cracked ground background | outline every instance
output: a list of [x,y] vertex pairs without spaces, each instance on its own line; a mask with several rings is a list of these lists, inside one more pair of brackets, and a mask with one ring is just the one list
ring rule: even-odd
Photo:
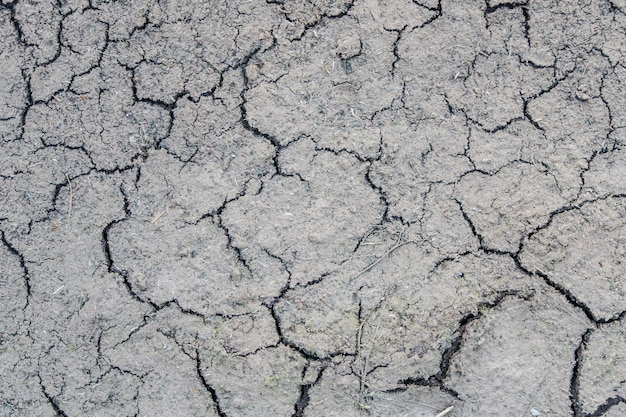
[[622,416],[626,414],[626,8],[623,0],[550,1],[336,0],[198,1],[2,0],[0,7],[0,194],[0,416],[433,416],[448,409],[448,416]]

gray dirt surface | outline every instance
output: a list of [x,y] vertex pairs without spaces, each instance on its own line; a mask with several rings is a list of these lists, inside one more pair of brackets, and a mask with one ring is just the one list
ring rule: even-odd
[[614,417],[626,415],[626,3],[622,0],[523,1],[375,0],[0,0],[0,416],[148,416],[275,417],[392,416],[413,417],[530,416]]

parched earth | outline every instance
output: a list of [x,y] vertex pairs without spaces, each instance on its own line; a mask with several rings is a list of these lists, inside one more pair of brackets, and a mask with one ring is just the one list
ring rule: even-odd
[[320,416],[533,416],[626,416],[626,2],[622,0],[547,1],[339,0],[177,0],[0,0],[0,416]]

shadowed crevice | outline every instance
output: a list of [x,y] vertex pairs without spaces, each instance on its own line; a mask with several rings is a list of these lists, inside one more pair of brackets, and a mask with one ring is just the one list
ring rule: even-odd
[[200,353],[196,349],[196,372],[200,381],[204,387],[211,397],[214,405],[215,410],[219,417],[229,417],[222,409],[218,395],[216,389],[209,384],[204,375],[202,371],[202,364],[200,358]]
[[18,251],[7,239],[4,231],[0,230],[0,239],[6,248],[11,254],[15,255],[18,259],[22,270],[22,274],[24,279],[24,284],[26,291],[26,302],[24,308],[28,307],[31,297],[31,289],[30,274],[23,254]]
[[[304,417],[304,413],[306,408],[309,404],[310,400],[310,395],[309,393],[310,389],[319,383],[325,370],[328,366],[328,362],[324,361],[321,367],[318,372],[316,379],[313,382],[300,385],[300,395],[294,406],[294,413],[291,417]],[[309,367],[308,363],[303,370],[303,376],[304,376]]]
[[453,334],[454,338],[449,346],[443,351],[440,364],[439,371],[435,374],[428,377],[413,377],[398,381],[398,384],[406,386],[411,385],[436,387],[458,399],[457,392],[445,386],[445,379],[447,378],[453,357],[461,350],[464,336],[467,329],[468,325],[484,316],[484,311],[492,309],[501,304],[506,298],[513,297],[528,301],[534,296],[534,293],[524,293],[514,290],[500,291],[494,301],[480,303],[475,313],[467,313],[459,322],[459,326]]
[[41,392],[47,400],[49,404],[52,408],[58,417],[69,417],[60,407],[57,400],[50,395],[47,390],[42,381],[41,376],[38,376],[40,383]]
[[575,361],[570,381],[569,394],[571,403],[571,407],[574,417],[584,417],[583,409],[583,405],[580,399],[580,375],[584,360],[584,352],[590,337],[595,329],[590,328],[582,335],[580,343],[574,353],[574,361]]

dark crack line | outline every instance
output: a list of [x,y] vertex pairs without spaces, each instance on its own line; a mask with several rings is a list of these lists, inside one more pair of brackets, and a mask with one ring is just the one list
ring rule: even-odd
[[569,394],[571,403],[571,407],[574,417],[580,417],[584,416],[583,409],[583,405],[580,399],[580,375],[582,370],[584,359],[584,351],[591,335],[595,329],[589,329],[581,336],[581,341],[574,354],[575,363],[572,372],[570,381]]
[[[319,383],[325,370],[328,366],[328,362],[324,361],[321,366],[316,378],[313,382],[300,385],[300,395],[294,406],[294,413],[291,417],[304,417],[304,413],[306,408],[309,404],[310,400],[310,396],[309,392],[311,388],[312,388]],[[303,370],[303,377],[308,369],[308,363]]]
[[[597,324],[603,320],[595,317],[595,316],[589,307],[581,301],[568,289],[550,279],[546,274],[538,270],[533,273],[531,271],[530,275],[535,275],[539,277],[548,285],[564,296],[565,299],[572,305],[582,310],[586,317],[592,322]],[[527,272],[527,270],[521,264],[517,267]]]
[[125,215],[123,218],[114,220],[110,222],[102,229],[101,242],[104,254],[108,272],[113,273],[121,277],[125,287],[133,299],[141,303],[150,305],[153,310],[158,310],[159,306],[151,300],[141,298],[134,289],[130,281],[128,271],[119,269],[115,264],[112,254],[110,240],[110,232],[116,225],[127,220],[131,217],[130,202],[122,186],[119,187],[124,200],[124,204],[123,208]]
[[621,403],[626,404],[626,400],[624,397],[617,395],[618,396],[611,397],[606,400],[600,405],[596,409],[596,410],[591,413],[585,414],[585,417],[599,417],[605,415],[612,407],[617,405]]
[[44,384],[40,375],[38,375],[38,379],[39,377],[41,391],[48,402],[57,415],[59,417],[68,417],[68,416],[60,407],[58,403],[48,392]]
[[[293,42],[302,40],[308,31],[313,29],[322,23],[326,19],[332,20],[336,19],[340,19],[349,14],[355,3],[355,1],[351,1],[349,2],[344,2],[344,6],[343,10],[339,10],[336,14],[321,13],[315,21],[303,24],[303,28],[302,33],[298,36],[290,40]],[[289,16],[290,12],[281,8],[280,10],[286,20],[291,23],[295,24],[299,22],[295,21]],[[274,4],[284,6],[284,0],[266,0],[266,4]]]
[[553,211],[549,214],[549,219],[543,224],[538,226],[524,237],[521,238],[516,252],[505,251],[495,248],[490,248],[485,245],[483,235],[478,232],[476,227],[459,200],[454,199],[458,205],[462,215],[479,244],[479,248],[486,253],[510,257],[514,262],[518,270],[530,277],[538,277],[546,284],[561,294],[567,300],[569,304],[581,310],[589,320],[597,325],[609,323],[619,320],[626,316],[626,310],[615,314],[611,317],[607,319],[599,318],[594,315],[590,307],[576,297],[573,292],[564,286],[554,281],[546,274],[539,270],[531,271],[523,265],[520,259],[521,254],[524,248],[524,243],[530,240],[536,233],[546,228],[553,222],[555,217],[559,214],[573,210],[578,210],[583,206],[601,200],[612,198],[626,198],[626,194],[618,194],[616,195],[610,195],[595,199],[585,201],[575,205],[567,205]]
[[[340,351],[332,352],[323,357],[308,349],[297,344],[286,337],[283,332],[282,327],[282,321],[276,309],[277,303],[281,299],[277,297],[269,303],[265,303],[263,304],[269,311],[275,325],[275,329],[279,339],[278,343],[291,349],[298,353],[305,359],[309,361],[315,361],[324,362],[337,357],[343,357],[354,356],[354,354]],[[269,347],[275,347],[274,345]]]
[[30,274],[24,257],[7,239],[4,231],[0,230],[0,238],[2,242],[9,252],[17,257],[20,263],[20,267],[23,272],[24,283],[26,290],[26,303],[24,308],[28,307],[32,293],[30,278]]
[[514,255],[513,253],[505,251],[495,248],[491,248],[486,246],[484,240],[484,236],[480,233],[478,231],[474,223],[465,210],[462,203],[457,199],[453,200],[456,202],[459,208],[464,219],[470,228],[471,231],[478,241],[480,249],[487,253],[499,255],[507,255],[513,257]]
[[457,392],[445,386],[445,381],[449,372],[451,362],[455,354],[459,352],[462,346],[463,338],[468,326],[473,322],[479,319],[484,315],[483,310],[489,310],[499,306],[507,297],[515,297],[527,301],[534,296],[533,292],[525,294],[516,290],[500,291],[494,301],[490,302],[484,302],[479,304],[476,313],[470,313],[464,316],[459,322],[459,326],[454,333],[456,336],[449,347],[443,351],[439,370],[437,373],[426,378],[422,377],[412,377],[399,381],[398,384],[406,386],[411,385],[436,387],[458,399]]
[[421,24],[416,26],[411,29],[412,32],[417,29],[421,29],[432,23],[438,19],[443,16],[442,0],[438,0],[437,6],[432,7],[425,5],[413,0],[413,4],[414,3],[434,13],[435,14]]
[[280,299],[291,289],[292,273],[289,268],[285,260],[279,256],[272,253],[267,249],[263,247],[263,250],[267,256],[277,261],[281,264],[281,268],[288,274],[288,278],[286,283],[280,290],[278,296],[272,301],[272,305],[277,303],[276,302]]
[[196,372],[200,381],[206,390],[210,395],[212,399],[215,409],[219,417],[228,417],[226,413],[222,409],[220,401],[215,388],[211,386],[205,377],[202,371],[202,366],[200,356],[200,352],[196,349]]
[[518,269],[528,276],[536,276],[542,279],[548,285],[564,296],[567,301],[572,305],[580,309],[590,321],[597,325],[610,323],[620,320],[626,316],[626,310],[615,314],[608,319],[596,317],[590,307],[576,297],[573,292],[564,286],[554,281],[545,273],[539,270],[531,271],[523,265],[520,259],[525,243],[529,241],[534,235],[550,226],[557,215],[573,210],[579,210],[585,205],[611,198],[626,198],[626,194],[619,194],[615,195],[610,195],[595,199],[584,201],[576,205],[565,206],[551,212],[548,221],[537,227],[520,240],[519,246],[517,252],[513,254],[507,253],[514,261]]

